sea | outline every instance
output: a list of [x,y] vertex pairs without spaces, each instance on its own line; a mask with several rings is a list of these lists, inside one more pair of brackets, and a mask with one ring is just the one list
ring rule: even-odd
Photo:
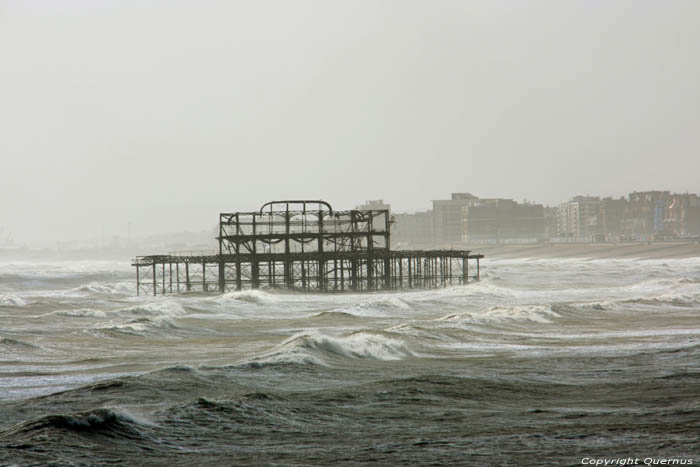
[[700,257],[680,259],[484,259],[481,282],[436,289],[365,293],[309,294],[277,290],[255,290],[216,294],[136,296],[135,272],[128,261],[0,261],[0,465],[148,465],[185,466],[220,465],[603,465],[700,465]]

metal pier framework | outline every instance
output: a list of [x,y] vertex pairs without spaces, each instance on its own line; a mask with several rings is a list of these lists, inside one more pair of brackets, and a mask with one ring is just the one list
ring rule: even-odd
[[319,200],[286,200],[269,202],[255,212],[220,213],[219,220],[218,252],[140,256],[131,263],[136,268],[137,294],[159,294],[189,292],[223,292],[253,288],[282,288],[303,291],[328,292],[359,292],[408,288],[433,288],[479,280],[479,261],[484,255],[473,255],[467,250],[390,250],[391,218],[388,210],[362,210],[334,211],[327,202]]

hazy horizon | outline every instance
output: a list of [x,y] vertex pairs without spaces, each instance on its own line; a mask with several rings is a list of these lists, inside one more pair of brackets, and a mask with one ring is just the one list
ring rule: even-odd
[[370,199],[385,199],[397,211],[429,210],[431,199],[448,199],[451,192],[469,192],[481,197],[503,197],[555,205],[579,194],[620,197],[628,192],[655,189],[698,193],[700,97],[700,3],[691,1],[543,2],[370,2],[66,1],[0,1],[0,99],[2,171],[0,177],[0,226],[19,243],[86,239],[104,235],[137,236],[166,232],[207,230],[216,223],[218,211],[252,210],[270,199],[322,198],[343,209]]

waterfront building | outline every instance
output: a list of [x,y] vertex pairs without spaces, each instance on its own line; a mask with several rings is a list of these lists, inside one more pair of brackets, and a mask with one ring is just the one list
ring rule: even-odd
[[521,204],[511,199],[479,199],[463,207],[464,231],[464,241],[469,242],[485,242],[532,241],[541,240],[544,235],[544,207],[540,204]]

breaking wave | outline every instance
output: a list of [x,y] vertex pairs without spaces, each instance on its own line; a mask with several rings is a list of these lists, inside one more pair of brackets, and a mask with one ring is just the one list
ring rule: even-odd
[[63,431],[79,433],[86,435],[103,435],[111,438],[134,439],[144,439],[145,437],[139,429],[149,423],[145,420],[134,416],[123,410],[106,408],[100,408],[95,410],[70,414],[62,414],[50,415],[18,424],[0,432],[0,438],[25,438],[32,435],[39,435],[48,431]]
[[133,284],[126,282],[111,283],[101,282],[91,282],[77,287],[70,290],[69,293],[98,294],[104,295],[123,294],[131,294],[134,292],[134,288]]
[[438,319],[438,321],[443,321],[480,324],[497,324],[511,322],[522,322],[551,323],[553,318],[562,317],[548,305],[524,305],[520,306],[501,307],[496,306],[480,311],[452,314]]
[[244,291],[239,291],[226,293],[212,299],[212,301],[219,303],[242,302],[260,305],[265,305],[278,302],[281,300],[274,294],[258,290],[246,290]]
[[27,301],[21,298],[14,295],[6,294],[0,294],[0,306],[11,306],[22,307],[27,305],[28,303]]
[[88,331],[94,333],[110,332],[128,334],[139,336],[145,336],[155,334],[161,334],[161,331],[179,329],[172,319],[163,316],[152,318],[143,317],[134,319],[124,323],[117,323],[111,322],[106,324],[95,326]]
[[270,350],[246,363],[250,366],[264,366],[270,364],[290,363],[311,364],[329,366],[333,360],[342,359],[363,359],[387,361],[404,359],[415,355],[402,340],[377,333],[361,331],[345,336],[332,336],[314,332],[305,332],[296,334]]
[[91,317],[104,318],[108,316],[107,312],[100,310],[91,309],[87,308],[81,309],[59,310],[36,316],[39,318],[42,318],[50,316],[56,316],[79,317]]
[[187,310],[180,303],[173,301],[154,301],[156,302],[147,303],[117,310],[114,313],[121,315],[149,316],[162,317],[178,317],[187,314]]

